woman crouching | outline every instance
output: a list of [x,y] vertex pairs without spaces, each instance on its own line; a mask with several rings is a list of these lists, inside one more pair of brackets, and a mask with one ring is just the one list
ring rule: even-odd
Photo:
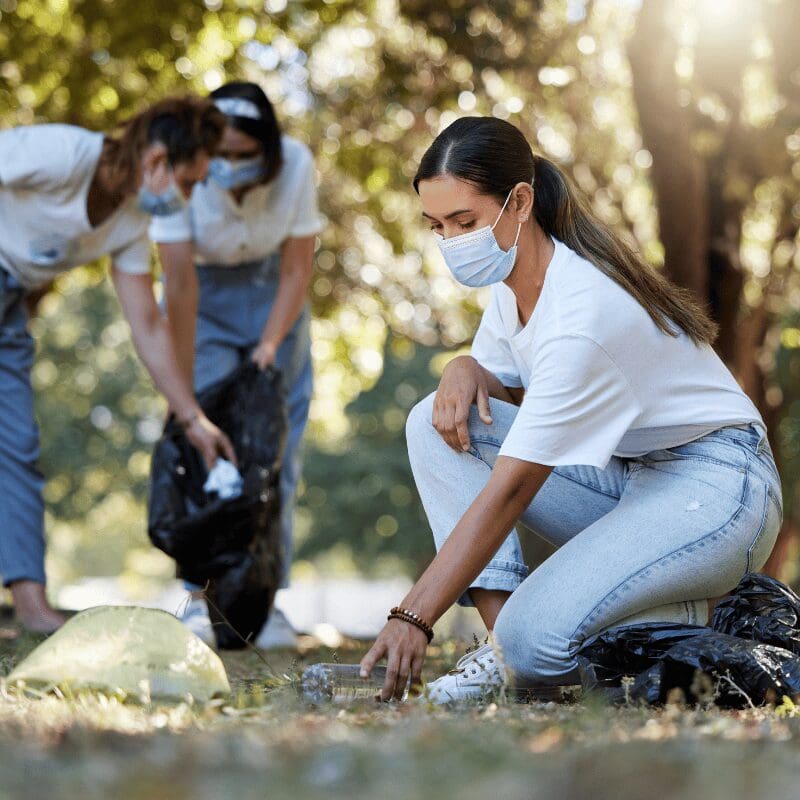
[[[431,627],[454,602],[476,606],[493,639],[461,660],[455,670],[428,685],[428,697],[436,702],[482,697],[511,680],[518,686],[571,684],[577,681],[577,653],[588,638],[610,627],[646,622],[707,623],[709,599],[728,593],[746,572],[763,566],[774,544],[782,518],[780,483],[761,416],[711,347],[717,329],[692,297],[652,270],[622,240],[593,216],[554,164],[534,154],[521,132],[509,123],[490,118],[464,118],[447,127],[424,155],[414,185],[447,265],[458,282],[474,287],[491,285],[491,296],[469,355],[451,360],[436,392],[413,409],[406,424],[409,455],[417,487],[434,534],[438,555],[390,618],[361,665],[364,675],[384,656],[389,663],[382,698],[401,697],[409,680],[418,686]],[[522,557],[518,535],[533,532],[558,549],[530,575]]]

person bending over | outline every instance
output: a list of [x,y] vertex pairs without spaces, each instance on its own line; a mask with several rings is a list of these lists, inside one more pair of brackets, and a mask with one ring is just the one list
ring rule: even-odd
[[210,466],[219,454],[236,459],[228,438],[204,416],[178,363],[169,331],[158,309],[152,287],[147,230],[151,215],[171,213],[184,203],[194,184],[205,176],[210,158],[222,134],[224,116],[208,101],[187,97],[163,100],[129,119],[115,134],[106,135],[70,125],[42,124],[0,131],[0,519],[0,576],[12,595],[17,619],[28,629],[50,633],[64,623],[64,618],[49,605],[45,592],[42,476],[38,469],[39,437],[34,415],[30,375],[35,348],[27,327],[27,298],[67,269],[110,255],[113,283],[140,358],[190,438]]
[[[301,442],[308,416],[312,389],[308,288],[312,273],[315,237],[323,225],[317,209],[314,160],[305,144],[281,132],[273,108],[260,86],[246,82],[231,82],[212,92],[211,99],[225,117],[225,129],[207,180],[195,186],[188,206],[172,215],[154,218],[149,233],[157,243],[164,271],[166,308],[184,373],[199,392],[222,379],[248,358],[264,369],[273,365],[281,371],[287,391],[288,434],[281,472],[283,587],[287,584],[291,555],[295,497],[301,469]],[[193,595],[183,616],[185,623],[207,643],[215,642],[202,587],[186,584]],[[255,643],[261,647],[294,646],[297,637],[283,614],[276,607]]]

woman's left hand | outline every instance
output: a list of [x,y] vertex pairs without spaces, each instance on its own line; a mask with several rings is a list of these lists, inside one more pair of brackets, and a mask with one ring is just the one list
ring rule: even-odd
[[411,624],[398,619],[390,619],[384,627],[370,650],[360,663],[362,677],[368,677],[377,662],[385,656],[387,661],[386,679],[381,692],[381,700],[402,699],[410,679],[412,692],[418,691],[421,681],[421,673],[428,642],[427,637],[423,631]]
[[277,347],[272,341],[261,341],[253,351],[251,356],[252,360],[258,367],[261,371],[274,364],[277,352]]

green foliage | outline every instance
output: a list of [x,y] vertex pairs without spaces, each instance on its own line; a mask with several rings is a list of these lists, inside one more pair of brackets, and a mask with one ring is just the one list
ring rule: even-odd
[[304,558],[339,547],[344,541],[351,547],[354,564],[365,572],[373,572],[383,564],[391,568],[399,564],[412,574],[417,574],[433,554],[433,544],[429,526],[419,503],[406,453],[403,429],[409,409],[434,389],[437,383],[436,371],[431,362],[437,351],[403,339],[392,339],[387,346],[382,376],[371,390],[362,394],[346,408],[352,433],[329,450],[314,442],[307,446],[301,507],[311,513],[313,522],[306,537],[301,541],[298,556]]
[[56,580],[74,579],[78,575],[118,574],[128,566],[165,573],[170,567],[165,557],[147,563],[137,556],[148,549],[144,504],[147,490],[151,447],[161,430],[165,406],[148,381],[130,343],[127,324],[121,317],[110,284],[99,270],[77,270],[60,279],[59,290],[44,298],[32,327],[40,350],[32,375],[43,444],[42,466],[46,477],[45,498],[48,510],[49,570]]
[[783,321],[780,342],[775,358],[775,384],[780,387],[781,399],[786,413],[779,423],[775,438],[781,457],[780,466],[783,476],[789,476],[789,480],[784,479],[784,514],[786,519],[797,519],[797,514],[800,486],[794,478],[800,474],[800,315],[796,312],[788,315]]

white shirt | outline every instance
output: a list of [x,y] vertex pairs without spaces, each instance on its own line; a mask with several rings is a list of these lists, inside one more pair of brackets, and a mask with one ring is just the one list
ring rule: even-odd
[[315,235],[323,228],[317,205],[314,162],[311,152],[303,143],[284,134],[282,138],[283,163],[278,174],[269,184],[252,187],[238,205],[230,193],[210,177],[194,186],[190,202],[185,209],[174,215],[153,218],[150,228],[150,235],[154,242],[165,243],[192,241],[197,263],[233,266],[245,262],[259,260],[277,251],[286,238]]
[[61,272],[110,253],[115,267],[125,273],[147,274],[150,268],[150,255],[147,231],[149,216],[140,210],[135,196],[130,197],[96,228],[90,224],[87,212],[88,193],[101,153],[104,135],[73,126],[58,124],[22,126],[0,132],[0,266],[8,271],[26,288],[33,288],[46,284]]
[[697,346],[682,332],[676,338],[661,332],[645,310],[627,291],[561,242],[554,240],[555,248],[534,313],[523,328],[519,323],[515,295],[504,283],[493,285],[491,298],[473,343],[472,356],[507,386],[526,388],[519,411],[499,454],[546,465],[589,465],[604,469],[612,455],[631,457],[686,443],[724,426],[752,423],[765,430],[758,411],[710,345]]

